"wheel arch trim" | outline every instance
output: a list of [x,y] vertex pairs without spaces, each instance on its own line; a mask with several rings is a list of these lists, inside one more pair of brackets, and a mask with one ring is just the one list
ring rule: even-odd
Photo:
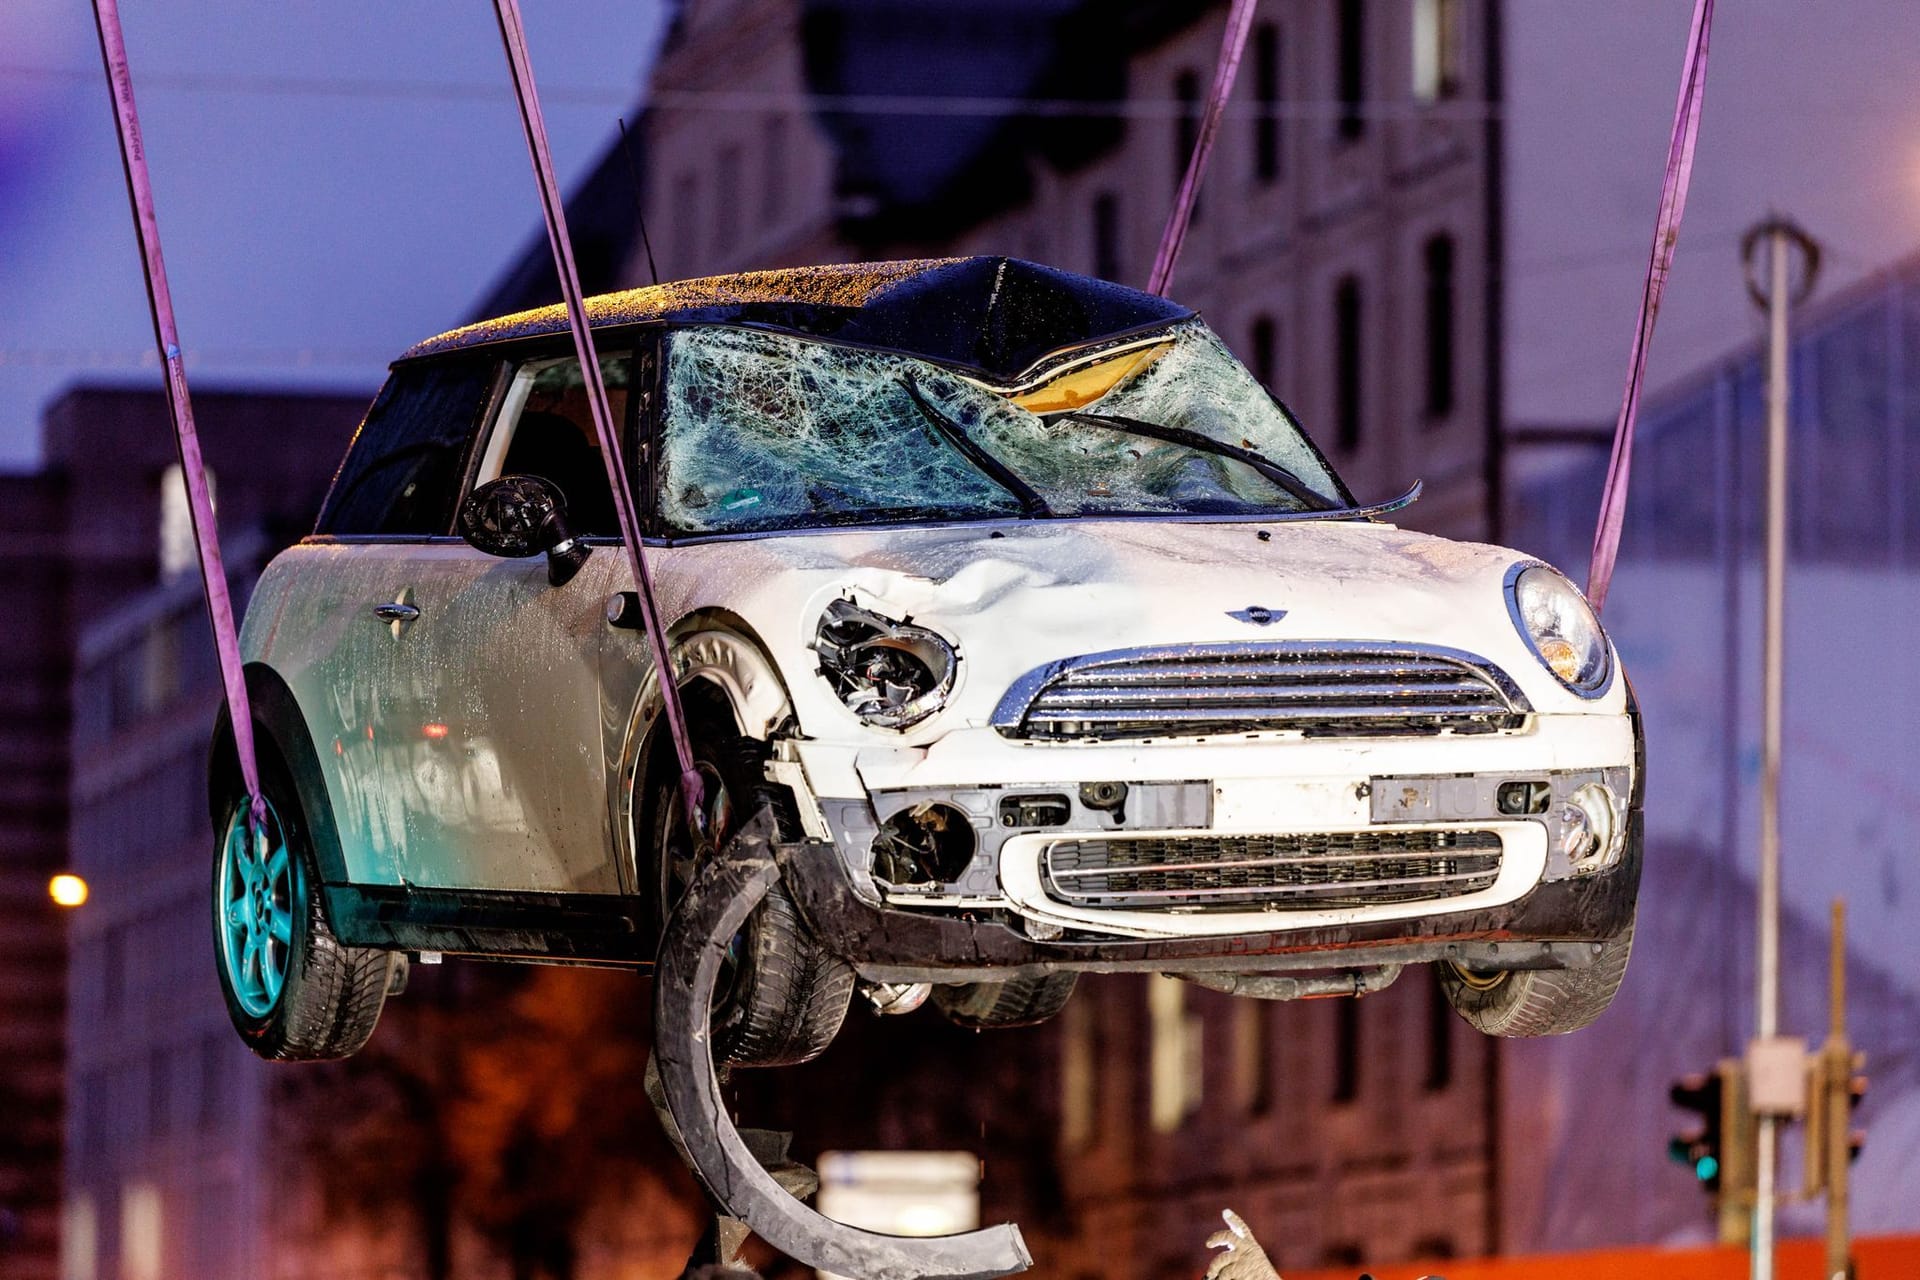
[[[290,687],[273,667],[258,661],[245,664],[244,675],[256,729],[256,743],[274,752],[287,769],[298,793],[322,884],[346,884],[348,877],[330,794],[308,724]],[[209,747],[208,798],[210,824],[218,834],[225,804],[240,792],[241,782],[230,708],[223,704],[217,715]]]

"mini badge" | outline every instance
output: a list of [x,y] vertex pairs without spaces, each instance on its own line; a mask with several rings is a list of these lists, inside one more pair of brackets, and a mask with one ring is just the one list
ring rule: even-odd
[[1228,612],[1227,616],[1240,621],[1260,626],[1266,626],[1278,621],[1286,616],[1287,611],[1272,609],[1256,605],[1252,605],[1244,609]]

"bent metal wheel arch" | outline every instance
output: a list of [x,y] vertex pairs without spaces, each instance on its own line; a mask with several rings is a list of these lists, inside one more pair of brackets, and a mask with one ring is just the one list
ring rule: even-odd
[[750,1154],[720,1095],[708,1029],[711,999],[726,944],[780,875],[771,844],[772,821],[763,810],[698,874],[669,921],[659,957],[654,988],[654,1053],[669,1111],[682,1136],[692,1170],[719,1209],[749,1226],[772,1246],[808,1266],[861,1280],[980,1280],[1022,1272],[1032,1263],[1017,1225],[1007,1224],[947,1237],[907,1238],[869,1232],[827,1219],[787,1193]]

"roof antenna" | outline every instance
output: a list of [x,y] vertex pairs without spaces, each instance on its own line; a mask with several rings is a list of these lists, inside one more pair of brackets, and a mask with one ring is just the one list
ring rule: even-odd
[[634,191],[638,224],[652,281],[655,286],[660,285],[660,277],[654,257],[644,218],[644,205],[638,171],[632,154],[629,135],[624,117],[618,119],[622,146]]

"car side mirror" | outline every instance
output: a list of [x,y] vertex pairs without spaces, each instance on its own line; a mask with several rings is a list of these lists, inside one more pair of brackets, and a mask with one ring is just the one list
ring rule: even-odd
[[551,585],[560,586],[571,580],[592,551],[573,534],[566,520],[566,501],[559,489],[541,477],[511,474],[479,486],[461,504],[457,521],[459,532],[468,543],[484,553],[505,558],[522,558],[545,552],[548,558],[548,578]]

